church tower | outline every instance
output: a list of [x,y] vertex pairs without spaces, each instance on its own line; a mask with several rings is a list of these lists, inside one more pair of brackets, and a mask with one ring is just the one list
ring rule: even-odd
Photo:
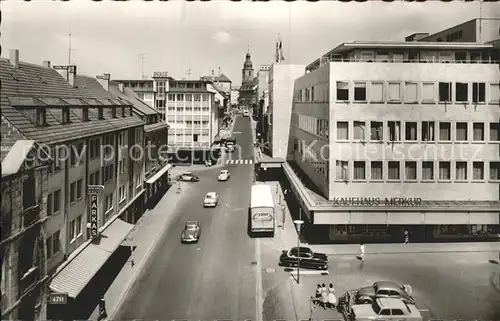
[[242,85],[250,81],[254,78],[254,76],[253,71],[254,73],[253,65],[251,61],[251,56],[249,50],[248,50],[242,71]]

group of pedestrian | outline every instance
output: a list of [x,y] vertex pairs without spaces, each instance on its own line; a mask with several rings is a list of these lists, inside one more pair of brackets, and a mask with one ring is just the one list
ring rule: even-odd
[[315,298],[314,299],[314,303],[316,306],[320,306],[326,309],[328,308],[333,309],[336,307],[337,303],[337,298],[335,294],[335,290],[332,283],[330,283],[328,288],[327,288],[325,283],[321,284],[318,284],[316,290]]

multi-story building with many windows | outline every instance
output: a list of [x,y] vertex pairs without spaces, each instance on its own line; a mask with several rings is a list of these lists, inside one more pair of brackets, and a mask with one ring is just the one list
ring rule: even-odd
[[168,137],[168,141],[169,147],[172,147],[170,157],[176,157],[177,162],[182,158],[191,161],[194,155],[197,161],[202,161],[210,150],[219,129],[218,104],[215,99],[217,92],[209,82],[202,80],[175,80],[170,77],[164,77],[162,78],[154,78],[154,84],[156,93],[156,104],[158,111],[160,107],[165,108],[165,119],[170,127]]
[[[67,78],[63,77],[46,62],[42,66],[20,62],[18,50],[12,50],[10,59],[0,59],[0,75],[2,82],[2,144],[6,134],[17,133],[18,139],[28,140],[30,148],[43,149],[52,159],[51,165],[46,170],[46,176],[35,173],[29,182],[38,184],[35,190],[27,188],[23,195],[33,206],[27,203],[26,212],[30,220],[23,218],[28,225],[34,216],[36,222],[43,218],[39,238],[43,248],[43,260],[33,252],[36,248],[33,237],[24,238],[21,233],[27,226],[20,227],[17,221],[13,221],[10,230],[16,232],[7,241],[2,239],[2,260],[10,263],[2,265],[2,294],[8,290],[7,300],[2,300],[2,318],[7,319],[62,319],[77,319],[88,318],[87,310],[90,304],[94,309],[102,293],[91,290],[104,291],[104,280],[92,278],[100,271],[114,266],[112,261],[130,254],[130,249],[123,250],[120,245],[142,213],[144,188],[143,183],[144,162],[137,148],[133,150],[127,147],[135,144],[144,145],[144,122],[134,114],[132,103],[109,94],[96,79],[77,75],[75,66],[66,66],[62,72]],[[89,187],[100,186],[97,201],[97,229],[99,237],[90,241],[91,224],[90,199],[87,195]],[[62,309],[60,305],[48,305],[46,315],[36,311],[44,311],[48,300],[31,298],[40,288],[42,299],[46,293],[55,293],[66,296],[68,303]],[[12,216],[19,211],[15,202],[7,203],[10,197],[2,197],[2,218]],[[21,178],[29,180],[31,176],[22,174]],[[41,287],[37,286],[42,280],[48,281]],[[26,148],[13,150],[19,152],[27,152]],[[19,153],[19,160],[26,158]]]
[[342,44],[307,66],[306,73],[295,81],[291,136],[293,143],[289,147],[288,157],[313,183],[327,201],[316,203],[316,210],[307,213],[309,223],[313,230],[332,240],[341,240],[372,235],[382,238],[401,237],[406,229],[415,241],[452,237],[486,236],[498,232],[500,204],[499,200],[500,162],[499,157],[500,129],[498,52],[491,44],[440,42],[356,42]]

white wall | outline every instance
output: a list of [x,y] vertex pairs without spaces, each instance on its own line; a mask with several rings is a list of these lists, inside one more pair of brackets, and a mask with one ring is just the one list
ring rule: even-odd
[[305,65],[291,65],[273,64],[270,73],[269,81],[270,99],[269,103],[272,115],[272,157],[279,158],[286,158],[288,146],[289,135],[291,115],[293,101],[294,85],[296,79],[305,73]]

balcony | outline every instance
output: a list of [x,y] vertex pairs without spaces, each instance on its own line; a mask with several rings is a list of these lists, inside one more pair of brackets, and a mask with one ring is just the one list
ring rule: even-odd
[[35,204],[23,210],[23,228],[27,228],[39,220],[40,220],[40,208],[39,204]]
[[40,271],[39,266],[36,266],[32,267],[21,277],[19,285],[19,290],[20,296],[32,290],[40,279]]

